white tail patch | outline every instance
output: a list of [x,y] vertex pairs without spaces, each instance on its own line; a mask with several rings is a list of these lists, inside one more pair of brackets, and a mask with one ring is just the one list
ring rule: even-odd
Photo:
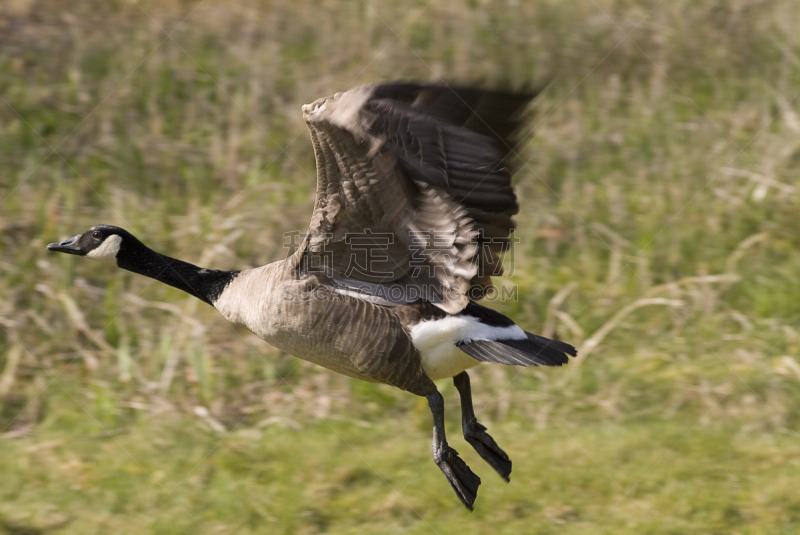
[[466,369],[476,366],[479,362],[460,350],[455,344],[460,342],[464,343],[479,340],[520,340],[527,339],[526,333],[517,325],[501,327],[484,324],[478,318],[467,315],[455,315],[439,319],[420,322],[409,327],[413,344],[421,352],[423,368],[430,377],[435,380],[454,376]]
[[122,237],[116,234],[112,234],[105,239],[100,245],[86,254],[86,257],[96,261],[111,263],[116,264],[116,257],[121,245]]

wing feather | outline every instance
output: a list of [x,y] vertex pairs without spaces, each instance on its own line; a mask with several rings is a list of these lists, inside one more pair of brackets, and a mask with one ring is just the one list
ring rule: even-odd
[[362,86],[303,106],[317,161],[318,179],[316,200],[308,235],[299,253],[298,269],[364,298],[396,305],[424,299],[453,314],[462,310],[470,299],[480,298],[491,283],[490,276],[502,273],[500,254],[506,249],[518,205],[511,183],[510,155],[526,108],[536,94],[401,83]]

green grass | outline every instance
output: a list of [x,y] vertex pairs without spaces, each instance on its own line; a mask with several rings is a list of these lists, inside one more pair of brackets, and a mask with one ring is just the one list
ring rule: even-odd
[[[0,529],[10,533],[568,533],[619,534],[796,533],[800,528],[796,483],[800,467],[800,228],[797,223],[800,162],[800,14],[791,0],[671,3],[640,0],[508,2],[336,2],[292,1],[116,2],[81,0],[73,2],[7,3],[0,8]],[[182,293],[126,272],[44,251],[44,245],[100,222],[123,226],[160,251],[220,270],[260,265],[285,256],[285,232],[305,229],[312,209],[315,177],[313,154],[299,105],[363,82],[433,78],[522,88],[551,77],[532,122],[537,135],[519,148],[517,242],[507,283],[518,286],[517,299],[491,303],[531,331],[554,334],[581,347],[584,357],[563,369],[518,369],[484,366],[472,372],[477,414],[515,462],[511,483],[506,486],[460,437],[457,394],[443,381],[450,441],[483,479],[474,514],[463,509],[430,458],[430,417],[425,401],[388,387],[352,381],[279,352]]]
[[[2,461],[5,502],[41,506],[28,522],[50,523],[56,515],[67,516],[76,532],[183,532],[290,533],[336,532],[448,533],[460,530],[472,533],[674,533],[743,532],[794,533],[800,526],[800,501],[793,492],[800,469],[785,452],[793,450],[793,436],[753,437],[743,442],[737,428],[717,426],[686,435],[694,422],[677,420],[668,422],[586,423],[564,418],[557,429],[537,430],[524,423],[495,426],[494,431],[517,461],[511,486],[486,473],[481,504],[472,515],[455,507],[437,471],[430,466],[427,448],[419,447],[429,433],[408,422],[375,422],[367,428],[355,421],[304,422],[296,431],[276,426],[241,429],[223,437],[203,431],[182,416],[141,418],[123,433],[110,437],[53,431],[15,441]],[[7,518],[22,516],[18,507],[6,506]],[[477,466],[480,460],[474,452],[463,450],[468,461]]]

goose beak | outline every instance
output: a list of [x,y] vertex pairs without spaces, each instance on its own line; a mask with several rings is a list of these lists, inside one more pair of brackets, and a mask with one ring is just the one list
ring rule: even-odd
[[80,235],[76,235],[63,241],[59,243],[52,243],[47,246],[47,250],[64,253],[77,255],[81,255],[83,254],[81,250],[77,244]]

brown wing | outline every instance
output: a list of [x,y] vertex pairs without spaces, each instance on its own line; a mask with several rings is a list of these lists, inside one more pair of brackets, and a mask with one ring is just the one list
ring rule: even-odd
[[510,184],[512,174],[507,161],[526,108],[535,94],[430,85],[386,84],[359,87],[302,107],[317,159],[318,183],[314,212],[307,237],[301,248],[299,269],[358,297],[389,305],[426,300],[451,313],[459,312],[472,299],[482,298],[491,276],[503,273],[499,254],[508,247],[508,237],[519,206]]

